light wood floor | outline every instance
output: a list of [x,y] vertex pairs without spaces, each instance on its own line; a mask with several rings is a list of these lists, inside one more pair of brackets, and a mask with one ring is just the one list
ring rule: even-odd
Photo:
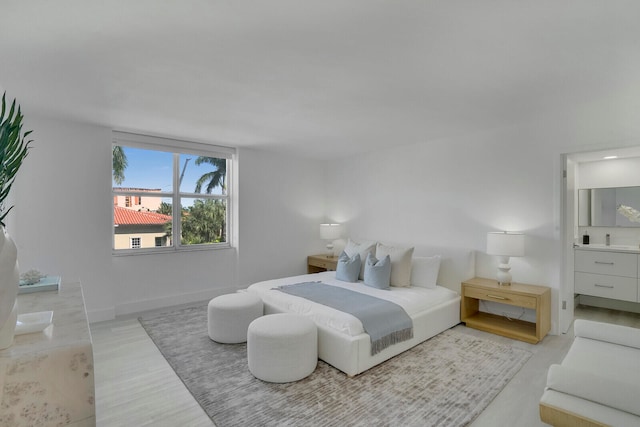
[[[177,427],[214,425],[187,390],[134,317],[126,317],[110,321],[91,324],[94,354],[96,390],[96,409],[97,427],[159,426]],[[533,355],[526,364],[478,418],[472,423],[472,427],[519,426],[543,426],[538,417],[538,402],[544,389],[548,367],[554,363],[560,363],[571,344],[573,335],[548,336],[539,344],[533,345],[475,330],[459,325],[458,329],[466,333],[484,337],[500,342],[506,342],[531,351]],[[576,310],[576,317],[626,325],[640,328],[640,315],[604,309],[579,306]]]

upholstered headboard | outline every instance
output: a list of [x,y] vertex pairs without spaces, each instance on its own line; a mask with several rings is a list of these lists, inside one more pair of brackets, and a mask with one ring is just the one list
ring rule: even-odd
[[461,289],[461,282],[469,279],[475,277],[475,251],[471,249],[463,248],[420,246],[415,246],[413,257],[425,257],[437,255],[441,255],[441,260],[437,284],[446,287],[460,293]]

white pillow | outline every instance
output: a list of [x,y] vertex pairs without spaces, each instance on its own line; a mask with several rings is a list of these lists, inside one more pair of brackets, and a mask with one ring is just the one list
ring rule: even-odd
[[352,241],[354,240],[349,239],[346,246],[345,245],[344,251],[350,258],[354,257],[356,254],[360,254],[360,258],[362,262],[359,277],[360,281],[364,279],[364,270],[366,262],[367,256],[370,253],[375,256],[376,254],[376,243],[367,242],[359,243]]
[[388,246],[378,243],[376,247],[376,252],[375,254],[378,259],[381,259],[388,255],[390,256],[391,264],[391,278],[390,282],[391,286],[400,287],[409,287],[411,284],[411,261],[414,248],[401,248]]
[[441,259],[441,255],[436,255],[429,257],[414,257],[412,261],[411,281],[411,285],[419,287],[430,288],[432,289],[436,287]]

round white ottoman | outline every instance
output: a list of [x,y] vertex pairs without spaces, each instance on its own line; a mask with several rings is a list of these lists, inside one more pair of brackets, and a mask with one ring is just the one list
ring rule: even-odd
[[223,295],[213,298],[208,305],[208,334],[211,339],[217,342],[230,344],[247,342],[247,330],[250,323],[257,318],[263,316],[263,302],[259,297],[245,292]]
[[317,368],[317,328],[313,321],[305,317],[294,314],[274,314],[261,317],[253,321],[249,326],[247,334],[247,350],[249,370],[257,378],[267,382],[282,383],[300,380],[311,374]]

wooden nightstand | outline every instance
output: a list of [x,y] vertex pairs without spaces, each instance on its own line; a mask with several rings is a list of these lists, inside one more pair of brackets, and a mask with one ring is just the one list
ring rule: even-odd
[[[550,329],[550,287],[513,283],[509,286],[499,286],[496,280],[481,278],[473,278],[462,283],[461,308],[461,321],[470,327],[535,344],[543,339]],[[479,311],[479,300],[492,301],[503,304],[532,309],[536,310],[536,322],[533,323],[514,319],[510,320],[505,317]]]
[[332,271],[336,270],[338,258],[337,256],[331,256],[323,254],[318,255],[314,255],[308,256],[308,272],[309,274],[321,272],[326,271]]

